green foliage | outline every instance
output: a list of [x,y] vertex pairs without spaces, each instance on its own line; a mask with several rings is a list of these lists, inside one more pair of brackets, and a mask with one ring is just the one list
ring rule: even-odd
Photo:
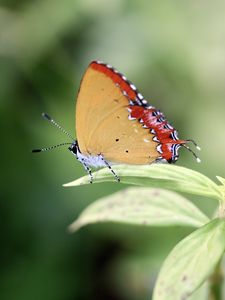
[[[207,177],[198,172],[182,167],[166,165],[153,165],[149,166],[131,166],[115,167],[114,169],[120,177],[122,183],[127,183],[146,186],[143,188],[129,188],[98,200],[86,208],[74,223],[70,225],[70,231],[75,231],[87,224],[105,222],[115,222],[133,224],[145,226],[175,226],[173,225],[200,227],[177,244],[165,260],[160,272],[154,289],[153,300],[171,300],[188,299],[192,295],[192,299],[195,299],[193,294],[209,277],[214,272],[217,265],[221,259],[225,248],[225,222],[224,215],[221,215],[224,211],[224,203],[223,190]],[[219,201],[220,213],[220,217],[211,221],[195,206],[190,201],[174,192],[162,189],[162,188],[175,190],[186,193],[204,196],[210,196]],[[108,169],[103,169],[94,173],[94,182],[101,182],[114,180]],[[89,182],[88,175],[63,186],[78,186]],[[220,182],[224,184],[225,180],[221,177],[217,177]],[[201,295],[205,295],[206,290],[202,288]],[[196,292],[200,295],[200,291]]]
[[225,179],[219,176],[216,176],[218,180],[222,183],[223,186],[225,186]]
[[74,231],[85,225],[92,223],[105,222],[119,222],[131,224],[155,226],[169,226],[178,225],[200,227],[209,221],[208,217],[203,214],[198,208],[186,199],[174,192],[153,188],[136,188],[132,187],[118,192],[112,195],[103,198],[95,202],[86,208],[76,221],[70,226],[70,230]]
[[[138,185],[143,186],[154,187],[158,187],[172,190],[182,192],[218,199],[220,202],[223,197],[223,194],[217,185],[211,180],[207,177],[200,173],[186,168],[173,165],[155,164],[150,165],[138,166],[129,165],[119,166],[113,166],[114,171],[118,174],[120,178],[122,183]],[[93,174],[94,179],[94,183],[97,183],[107,181],[115,181],[115,179],[109,171],[107,167],[98,171]],[[85,184],[89,184],[89,178],[87,175],[69,183],[63,185],[67,187],[70,186],[76,186]]]
[[174,300],[185,299],[195,291],[213,272],[217,264],[221,258],[225,249],[225,220],[215,219],[199,229],[195,231],[176,245],[164,262],[157,281],[154,293],[153,300]]
[[[178,131],[180,138],[193,138],[200,144],[202,164],[197,165],[186,150],[181,148],[179,164],[195,169],[213,179],[215,174],[224,175],[225,150],[224,135],[225,122],[224,113],[225,109],[224,24],[225,1],[163,1],[118,0],[114,1],[100,0],[38,0],[2,0],[0,6],[0,81],[1,161],[1,239],[0,300],[38,300],[99,299],[146,300],[153,287],[155,275],[166,255],[176,243],[190,232],[191,227],[149,227],[118,225],[107,225],[89,226],[71,237],[65,229],[84,208],[99,198],[116,192],[123,185],[112,183],[86,185],[73,189],[62,189],[61,184],[84,175],[83,169],[69,152],[63,149],[37,155],[29,154],[32,148],[49,146],[66,141],[64,136],[40,119],[41,112],[46,111],[75,136],[74,115],[75,100],[82,74],[91,60],[99,59],[113,65],[133,82],[150,104],[161,110]],[[217,203],[206,197],[190,196],[202,211],[211,216]],[[126,268],[121,261],[129,258],[129,274],[124,276]],[[148,263],[143,262],[143,256],[147,257]],[[203,299],[198,296],[195,300]]]

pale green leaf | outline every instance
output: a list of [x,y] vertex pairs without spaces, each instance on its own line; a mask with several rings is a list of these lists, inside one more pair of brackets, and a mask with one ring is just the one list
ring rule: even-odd
[[225,179],[223,177],[217,176],[216,176],[218,180],[223,184],[219,186],[219,188],[223,196],[223,205],[224,207],[225,195]]
[[153,300],[175,300],[186,299],[211,275],[222,256],[225,249],[225,219],[215,219],[194,232],[180,242],[175,247],[166,259],[163,265],[158,278],[157,281],[154,292]]
[[[207,177],[200,173],[187,168],[182,167],[173,165],[159,164],[152,164],[150,165],[140,165],[142,166],[133,165],[113,166],[114,171],[119,175],[122,183],[138,185],[142,186],[155,187],[170,189],[177,191],[182,192],[214,198],[221,200],[223,196],[222,192],[214,182]],[[107,181],[115,181],[115,179],[112,175],[108,168],[105,168],[100,170],[93,173],[94,183],[97,183]],[[65,186],[77,186],[85,184],[89,184],[89,176],[85,176],[64,185]]]
[[222,214],[224,214],[224,210],[225,194],[225,178],[218,176],[215,177],[223,184],[218,186],[220,187],[219,188],[223,196],[223,202],[219,209],[221,210],[222,208]]
[[225,178],[218,176],[215,177],[225,186]]
[[107,222],[117,222],[133,224],[157,226],[180,225],[199,227],[210,221],[196,206],[183,197],[178,194],[177,193],[161,189],[151,188],[136,188],[132,187],[113,194],[96,201],[86,208],[72,225],[70,225],[70,230],[74,231],[85,225],[92,223]]
[[188,299],[189,300],[206,300],[208,296],[209,291],[208,282],[206,282],[200,286],[201,287],[197,289]]

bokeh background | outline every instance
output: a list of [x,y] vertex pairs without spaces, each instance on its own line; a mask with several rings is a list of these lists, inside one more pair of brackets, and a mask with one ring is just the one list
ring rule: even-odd
[[[202,148],[201,157],[202,163],[198,164],[188,152],[183,149],[178,164],[197,170],[215,180],[215,175],[225,176],[224,165],[225,144],[224,140],[225,120],[225,50],[224,1],[169,1],[117,0],[111,1],[93,0],[1,0],[0,9],[0,106],[1,138],[1,191],[0,217],[1,227],[0,300],[44,299],[49,300],[84,300],[89,299],[126,300],[149,299],[160,266],[172,247],[192,229],[179,227],[159,229],[107,224],[89,226],[73,235],[68,234],[67,227],[89,203],[102,196],[124,188],[126,186],[110,183],[63,189],[62,184],[84,175],[83,168],[66,149],[33,155],[31,149],[67,141],[67,138],[40,117],[42,111],[46,111],[75,136],[74,120],[75,100],[80,80],[85,69],[91,60],[99,59],[111,64],[127,75],[153,105],[162,110],[179,132],[180,137],[195,139]],[[192,197],[193,202],[210,215],[217,205],[214,200]]]

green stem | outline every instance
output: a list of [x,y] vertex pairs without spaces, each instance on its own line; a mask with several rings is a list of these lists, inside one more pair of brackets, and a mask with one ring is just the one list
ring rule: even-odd
[[214,272],[209,279],[209,293],[208,300],[221,300],[223,299],[222,288],[224,276],[222,269],[221,263],[220,261],[215,270]]

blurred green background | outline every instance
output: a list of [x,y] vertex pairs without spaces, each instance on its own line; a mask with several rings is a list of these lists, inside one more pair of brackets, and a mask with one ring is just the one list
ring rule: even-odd
[[[10,300],[19,299],[74,300],[92,299],[125,300],[149,299],[160,265],[173,246],[193,229],[180,227],[157,229],[107,224],[90,226],[73,235],[68,234],[67,227],[89,203],[100,197],[126,187],[117,183],[92,185],[75,188],[63,188],[62,184],[84,175],[83,169],[66,148],[35,155],[30,153],[31,149],[63,142],[68,139],[40,117],[42,111],[46,111],[74,135],[74,104],[80,80],[85,69],[91,60],[100,59],[113,65],[126,75],[139,89],[152,104],[163,111],[167,117],[178,130],[180,138],[193,138],[202,146],[201,164],[197,164],[191,155],[183,148],[178,164],[195,169],[214,179],[216,175],[225,176],[224,166],[225,92],[225,50],[224,1],[169,1],[117,0],[112,1],[96,0],[38,0],[1,0],[0,9],[0,98],[1,146],[1,229],[0,300]],[[216,205],[213,200],[198,197],[192,200],[208,214],[212,213]]]

